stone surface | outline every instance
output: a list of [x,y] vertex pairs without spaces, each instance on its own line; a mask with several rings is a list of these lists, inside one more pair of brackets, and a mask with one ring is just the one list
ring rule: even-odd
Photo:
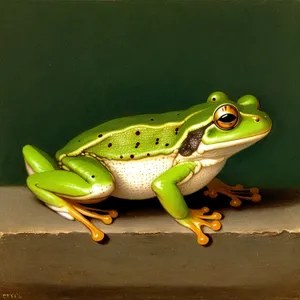
[[[262,203],[256,204],[246,204],[240,209],[222,207],[223,202],[217,199],[209,200],[200,193],[193,195],[192,198],[187,197],[193,207],[201,207],[204,205],[208,205],[222,212],[225,217],[222,223],[224,228],[218,233],[280,233],[284,231],[295,233],[300,233],[300,193],[296,190],[291,191],[286,190],[282,191],[264,191]],[[76,221],[69,221],[49,209],[36,199],[28,189],[24,187],[0,187],[0,201],[1,205],[0,216],[0,233],[5,234],[28,233],[51,233],[88,232],[88,230],[80,223]],[[97,220],[93,221],[107,234],[118,233],[131,233],[140,234],[149,233],[153,234],[160,233],[179,233],[192,234],[189,230],[179,225],[165,212],[156,199],[145,201],[127,201],[115,199],[104,201],[103,205],[120,210],[120,217],[111,225],[107,226]],[[208,229],[207,232],[213,232]]]

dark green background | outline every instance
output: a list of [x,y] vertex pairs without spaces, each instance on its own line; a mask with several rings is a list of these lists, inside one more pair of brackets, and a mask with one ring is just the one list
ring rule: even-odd
[[228,183],[286,188],[300,186],[299,168],[300,112],[300,1],[217,1],[48,1],[8,0],[0,2],[0,124],[1,131],[0,166],[0,185],[24,184],[26,178],[21,151],[22,145],[29,143],[38,146],[52,154],[77,133],[112,118],[141,113],[161,112],[182,109],[206,100],[209,93],[215,90],[224,90],[234,99],[246,93],[255,94],[260,100],[264,109],[274,121],[273,131],[266,139],[237,155],[230,160],[221,175]]

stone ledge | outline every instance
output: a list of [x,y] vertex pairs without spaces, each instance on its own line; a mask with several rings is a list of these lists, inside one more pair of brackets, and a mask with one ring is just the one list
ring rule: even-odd
[[91,242],[88,235],[83,233],[71,233],[69,234],[29,234],[7,235],[0,240],[0,294],[18,295],[24,299],[62,299],[176,299],[206,299],[277,300],[300,299],[300,235],[284,233],[276,236],[225,234],[215,234],[213,246],[206,248],[199,246],[186,234],[162,234],[150,235],[112,234],[110,242],[106,245]]
[[[247,203],[240,209],[236,209],[228,207],[224,207],[224,198],[209,200],[200,193],[198,193],[188,198],[189,205],[193,207],[200,207],[207,205],[221,212],[226,217],[222,220],[223,228],[217,234],[227,233],[250,234],[256,233],[261,234],[269,233],[272,234],[278,234],[283,232],[296,233],[300,233],[300,194],[299,190],[267,190],[262,192],[263,196],[263,201],[258,204]],[[83,225],[76,221],[69,221],[60,216],[46,207],[32,195],[32,194],[26,187],[0,187],[0,203],[1,207],[0,214],[0,233],[3,235],[7,234],[30,233],[47,233],[51,234],[66,233],[81,233],[89,231]],[[140,234],[173,233],[192,234],[189,230],[179,225],[165,212],[156,199],[144,201],[128,201],[113,199],[104,201],[101,205],[111,208],[120,210],[120,217],[115,220],[113,224],[109,225],[105,225],[97,220],[94,221],[96,225],[108,235],[121,233]],[[215,233],[210,230],[205,230],[209,233]]]

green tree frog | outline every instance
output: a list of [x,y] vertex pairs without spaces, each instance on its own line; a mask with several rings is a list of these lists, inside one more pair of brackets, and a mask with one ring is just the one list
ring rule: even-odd
[[86,217],[99,219],[106,224],[111,224],[118,214],[115,210],[100,210],[83,204],[93,204],[112,196],[123,199],[147,199],[157,197],[164,208],[178,223],[190,229],[196,234],[198,243],[204,246],[210,240],[202,230],[202,226],[207,226],[216,231],[220,229],[222,215],[216,211],[209,215],[207,206],[200,209],[189,209],[183,197],[207,186],[205,194],[214,198],[220,193],[230,197],[232,206],[239,206],[244,198],[256,202],[261,198],[257,188],[245,189],[240,185],[229,186],[215,178],[224,166],[229,157],[264,138],[271,131],[272,123],[270,117],[260,109],[259,101],[253,95],[245,95],[236,102],[231,101],[227,95],[222,92],[215,92],[210,95],[205,103],[198,104],[185,110],[156,114],[148,114],[119,118],[99,125],[78,135],[56,153],[56,160],[52,159],[48,154],[33,146],[27,145],[23,147],[23,154],[28,175],[27,186],[34,194],[50,208],[66,218],[72,220],[76,219],[84,224],[91,232],[93,241],[101,241],[104,237],[104,233],[92,224]]

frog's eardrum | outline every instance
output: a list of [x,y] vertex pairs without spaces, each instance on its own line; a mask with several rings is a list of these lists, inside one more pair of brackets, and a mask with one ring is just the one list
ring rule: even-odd
[[179,150],[180,155],[185,156],[189,156],[197,150],[200,144],[205,131],[207,127],[208,127],[213,123],[209,123],[209,124],[201,128],[194,131],[188,133],[187,137],[184,141],[182,145]]

